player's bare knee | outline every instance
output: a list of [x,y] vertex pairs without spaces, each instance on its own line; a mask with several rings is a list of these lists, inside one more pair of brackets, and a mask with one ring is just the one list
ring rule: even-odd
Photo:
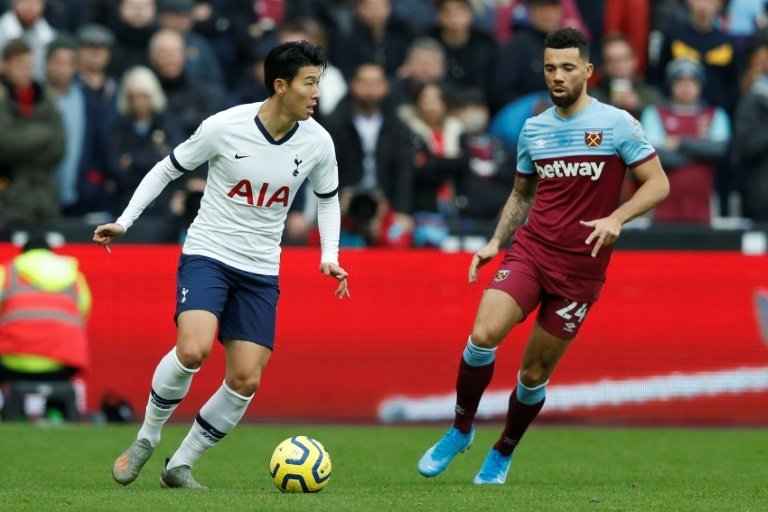
[[249,375],[240,377],[236,376],[227,379],[227,385],[235,392],[243,396],[248,397],[254,394],[257,390],[260,384],[260,376]]
[[196,369],[200,367],[208,356],[209,350],[205,348],[183,344],[184,345],[177,346],[177,356],[184,367],[190,369]]
[[527,387],[532,388],[546,382],[549,377],[549,373],[541,364],[532,364],[530,365],[526,365],[520,370],[519,377],[520,381]]
[[501,337],[487,328],[480,326],[475,326],[472,331],[471,336],[472,343],[476,346],[482,348],[493,349],[499,345]]

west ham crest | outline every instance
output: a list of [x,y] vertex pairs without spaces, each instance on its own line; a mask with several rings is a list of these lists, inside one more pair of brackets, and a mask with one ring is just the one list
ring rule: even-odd
[[497,271],[493,278],[495,282],[499,282],[505,280],[511,272],[508,270],[500,270],[498,271]]
[[601,145],[603,136],[602,130],[587,130],[584,135],[585,139],[585,143],[588,148],[596,148]]

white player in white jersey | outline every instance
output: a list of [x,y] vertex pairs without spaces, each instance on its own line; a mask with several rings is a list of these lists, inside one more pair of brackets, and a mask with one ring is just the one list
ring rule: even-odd
[[127,208],[116,222],[96,227],[93,240],[109,249],[109,243],[127,230],[150,202],[174,179],[208,161],[208,180],[198,215],[190,228],[179,260],[176,317],[178,330],[176,346],[157,364],[144,419],[135,441],[114,461],[112,477],[124,486],[134,481],[160,440],[161,428],[187,393],[193,376],[210,352],[216,332],[226,351],[227,368],[224,383],[200,410],[187,437],[161,470],[161,487],[202,488],[192,475],[191,468],[204,451],[216,444],[239,422],[259,385],[260,378],[273,350],[281,237],[289,207],[305,177],[318,197],[318,223],[321,240],[321,272],[339,281],[335,293],[338,298],[349,296],[346,271],[338,265],[340,217],[335,149],[328,133],[311,117],[319,97],[318,84],[328,62],[322,48],[303,41],[283,44],[272,49],[265,61],[265,83],[270,95],[265,102],[238,106],[210,117],[167,157],[155,165],[139,185]]

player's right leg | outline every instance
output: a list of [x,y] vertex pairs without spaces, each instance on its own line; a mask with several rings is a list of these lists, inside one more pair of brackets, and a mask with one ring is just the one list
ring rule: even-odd
[[112,471],[113,477],[119,484],[126,485],[134,481],[160,441],[161,429],[188,391],[193,377],[211,350],[218,323],[217,315],[226,300],[227,290],[226,282],[216,267],[206,258],[181,255],[177,278],[178,283],[176,321],[178,326],[176,347],[163,357],[153,374],[152,385],[143,422],[135,440],[114,462]]
[[[504,485],[514,451],[529,426],[540,412],[544,404],[546,393],[546,385],[558,362],[572,341],[572,337],[565,338],[551,334],[537,322],[524,351],[521,370],[518,374],[518,383],[510,396],[505,427],[497,441],[490,450],[483,464],[474,479],[474,484],[487,485]],[[542,301],[542,310],[551,310],[550,302]]]
[[178,336],[177,345],[159,363],[153,376],[151,389],[142,425],[133,443],[115,460],[112,473],[114,480],[125,486],[134,481],[160,440],[162,427],[188,392],[193,377],[211,349],[218,319],[211,312],[195,310],[183,312],[178,319]]
[[427,477],[433,477],[443,472],[454,457],[470,447],[474,436],[473,421],[484,391],[492,379],[496,348],[512,328],[523,319],[525,315],[514,299],[507,293],[492,288],[484,293],[479,306],[471,336],[468,341],[461,360],[456,385],[457,396],[454,423],[451,429],[420,458],[417,468],[420,474]]
[[218,444],[241,420],[259,385],[261,377],[271,354],[271,348],[248,341],[225,339],[224,343],[226,352],[227,368],[226,377],[222,385],[201,408],[188,434],[178,449],[166,463],[165,468],[161,474],[160,483],[162,487],[202,488],[192,476],[191,468],[204,453]]

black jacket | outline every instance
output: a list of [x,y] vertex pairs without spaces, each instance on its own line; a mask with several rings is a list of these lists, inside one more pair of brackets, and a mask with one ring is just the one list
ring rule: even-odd
[[757,86],[743,98],[738,106],[734,124],[735,129],[733,141],[739,158],[740,169],[742,174],[745,208],[747,215],[758,222],[768,224],[768,132],[765,128],[768,123],[768,87],[761,87]]
[[446,57],[446,80],[459,87],[475,87],[487,94],[490,93],[490,85],[492,81],[497,52],[497,44],[491,36],[480,30],[472,29],[470,36],[466,43],[460,47],[453,47],[446,44],[441,38],[441,32],[439,27],[434,27],[427,35],[435,39],[443,47]]
[[521,28],[505,46],[500,50],[496,64],[494,79],[491,85],[491,106],[494,111],[500,110],[506,104],[526,94],[547,90],[543,72],[544,39],[547,35],[532,28]]
[[[118,214],[126,207],[136,188],[143,178],[155,164],[169,154],[172,149],[183,140],[177,121],[168,115],[156,115],[146,133],[139,133],[134,127],[134,119],[120,115],[111,128],[108,147],[108,156],[109,176],[116,185],[117,202],[113,206],[113,213]],[[153,214],[165,213],[173,186],[166,188],[146,211]]]
[[[392,111],[384,108],[383,119],[376,150],[377,179],[379,187],[389,201],[393,209],[400,212],[410,212],[412,207],[413,182],[411,160],[407,138],[408,131]],[[354,113],[349,97],[345,97],[339,104],[332,114],[326,119],[325,124],[334,141],[339,169],[339,187],[356,186],[363,177],[363,150],[361,141],[353,122]]]
[[374,40],[368,28],[356,21],[350,36],[343,39],[343,50],[339,56],[340,60],[338,64],[347,79],[353,75],[355,70],[360,64],[368,62],[375,62],[383,66],[388,76],[393,76],[395,72],[404,62],[409,44],[411,43],[412,37],[407,27],[398,21],[390,19],[384,36],[381,41]]

